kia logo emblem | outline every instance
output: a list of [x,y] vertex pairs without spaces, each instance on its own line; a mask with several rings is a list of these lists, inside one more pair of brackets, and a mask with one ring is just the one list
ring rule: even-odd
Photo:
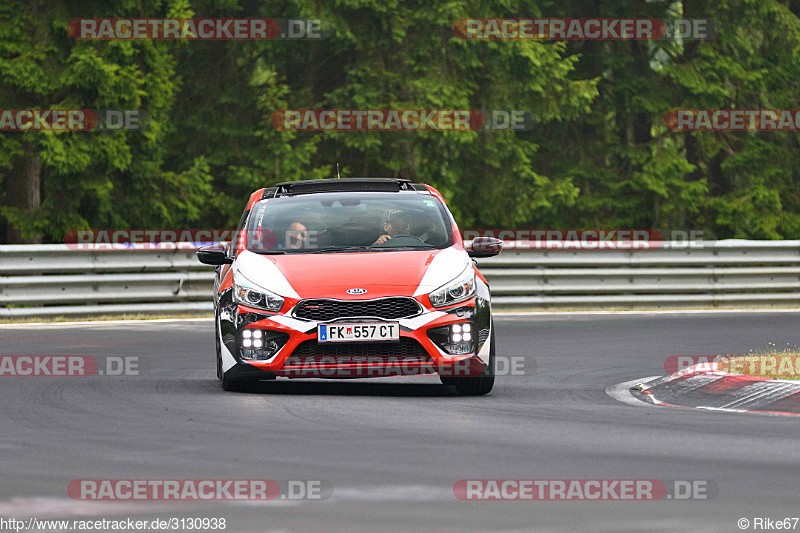
[[351,288],[346,291],[346,293],[353,295],[359,295],[367,293],[367,289],[359,288]]

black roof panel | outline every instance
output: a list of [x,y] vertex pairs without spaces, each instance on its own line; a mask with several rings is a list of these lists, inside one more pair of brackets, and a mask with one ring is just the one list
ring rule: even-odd
[[275,191],[274,196],[286,194],[305,194],[325,192],[366,191],[388,192],[411,191],[417,190],[409,179],[403,178],[346,178],[338,179],[329,178],[324,179],[283,182],[268,190]]

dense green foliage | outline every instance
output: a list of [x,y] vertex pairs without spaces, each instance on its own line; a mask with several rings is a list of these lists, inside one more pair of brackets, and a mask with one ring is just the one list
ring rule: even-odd
[[[329,176],[332,162],[340,162],[350,176],[406,176],[431,184],[444,193],[462,227],[484,227],[701,229],[725,238],[800,238],[800,143],[796,132],[675,132],[664,126],[663,114],[674,108],[800,109],[800,4],[795,0],[644,1],[371,0],[79,0],[0,0],[0,108],[144,108],[153,117],[143,132],[29,132],[0,134],[0,224],[28,239],[58,242],[67,230],[79,228],[225,227],[236,222],[248,192],[280,181]],[[328,20],[334,35],[325,41],[79,41],[67,36],[67,23],[74,18],[109,17],[302,17]],[[706,41],[465,41],[453,36],[455,19],[487,17],[593,17],[710,18],[716,22],[717,38]],[[273,111],[288,108],[522,109],[535,113],[540,122],[531,131],[278,132],[269,121]],[[12,191],[21,161],[40,163],[41,200],[21,206]]]

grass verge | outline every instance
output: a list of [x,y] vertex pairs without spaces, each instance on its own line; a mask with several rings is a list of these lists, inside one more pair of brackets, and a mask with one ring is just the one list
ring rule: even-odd
[[761,350],[753,351],[745,355],[728,355],[718,358],[718,369],[736,374],[755,376],[767,379],[800,380],[800,350],[796,346],[779,349],[770,343],[773,347]]

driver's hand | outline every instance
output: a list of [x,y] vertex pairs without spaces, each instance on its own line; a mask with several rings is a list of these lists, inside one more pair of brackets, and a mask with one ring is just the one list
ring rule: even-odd
[[373,244],[373,246],[382,244],[391,239],[391,235],[381,235]]

